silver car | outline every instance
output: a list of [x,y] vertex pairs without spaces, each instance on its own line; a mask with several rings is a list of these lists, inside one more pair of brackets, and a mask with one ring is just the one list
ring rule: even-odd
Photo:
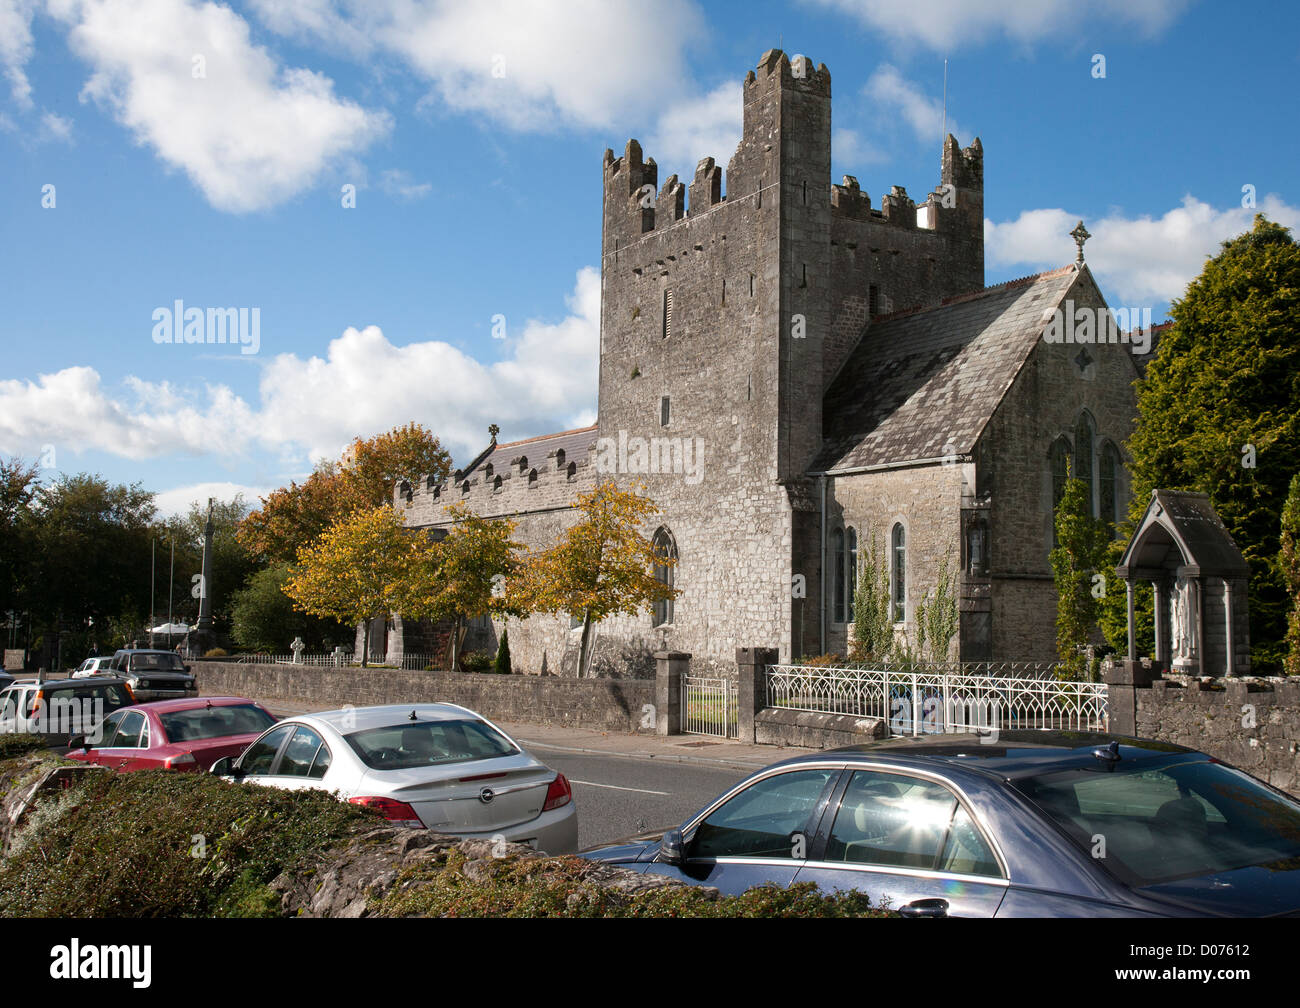
[[263,733],[236,760],[222,759],[213,765],[212,773],[238,780],[289,789],[312,788],[336,793],[340,799],[375,809],[394,824],[457,835],[526,843],[551,855],[576,852],[579,821],[568,779],[532,756],[497,727],[466,707],[445,703],[343,709],[288,718]]

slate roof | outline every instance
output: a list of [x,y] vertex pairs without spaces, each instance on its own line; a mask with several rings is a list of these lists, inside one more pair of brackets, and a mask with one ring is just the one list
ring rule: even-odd
[[1198,568],[1200,576],[1243,577],[1249,576],[1249,566],[1206,494],[1158,489],[1153,491],[1145,513],[1117,568],[1120,578],[1161,567],[1171,548],[1176,548],[1184,564]]
[[580,464],[586,459],[596,438],[597,426],[593,425],[588,427],[539,436],[489,447],[472,461],[464,470],[458,470],[458,479],[463,479],[490,464],[497,473],[516,466],[521,457],[527,457],[529,468],[554,468],[556,452],[562,449],[565,453],[565,463],[576,462]]
[[810,467],[811,472],[833,471],[970,453],[984,427],[996,409],[1045,328],[1044,312],[1051,313],[1080,275],[1073,265],[948,299],[939,305],[875,318],[823,397],[824,449]]

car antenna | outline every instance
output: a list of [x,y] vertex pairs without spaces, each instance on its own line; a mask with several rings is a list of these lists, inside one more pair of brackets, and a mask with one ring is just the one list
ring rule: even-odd
[[1119,752],[1119,741],[1112,741],[1104,747],[1099,747],[1093,751],[1093,756],[1112,764],[1118,762],[1121,758]]
[[417,720],[417,716],[415,710],[412,710],[409,716],[409,720],[413,722]]

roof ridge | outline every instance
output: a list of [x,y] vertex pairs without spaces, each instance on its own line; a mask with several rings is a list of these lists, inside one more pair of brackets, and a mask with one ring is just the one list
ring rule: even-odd
[[1048,279],[1074,272],[1076,264],[1072,263],[1059,268],[1017,278],[976,290],[950,296],[930,305],[917,305],[882,315],[873,316],[870,320],[873,324],[893,320],[918,313],[967,302],[994,293],[1022,286],[1027,286],[1037,281]]
[[586,431],[594,431],[598,429],[598,424],[593,424],[589,426],[547,434],[540,435],[511,442],[498,444],[496,446],[496,450],[507,448],[543,440],[579,433]]

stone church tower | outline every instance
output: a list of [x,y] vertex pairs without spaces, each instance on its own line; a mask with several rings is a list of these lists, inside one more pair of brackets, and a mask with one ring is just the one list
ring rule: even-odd
[[[985,290],[983,244],[983,151],[978,138],[966,150],[947,137],[939,183],[919,206],[897,185],[875,205],[852,175],[831,186],[831,79],[827,67],[773,49],[744,80],[743,138],[724,169],[710,156],[700,161],[689,184],[672,175],[660,183],[657,163],[630,139],[620,157],[604,152],[599,412],[595,428],[491,446],[446,484],[396,488],[395,501],[411,525],[444,525],[443,507],[452,500],[520,522],[516,538],[541,549],[576,518],[568,504],[602,477],[644,485],[663,513],[646,534],[679,561],[671,576],[682,596],[651,615],[606,620],[599,628],[596,667],[612,673],[649,673],[653,651],[690,651],[695,671],[731,672],[736,647],[777,647],[783,661],[846,648],[859,537],[905,535],[898,552],[898,630],[906,634],[922,591],[946,556],[963,576],[963,629],[952,657],[1049,657],[1052,629],[1002,641],[992,627],[995,591],[987,557],[1000,529],[1032,530],[1023,565],[1033,589],[1014,603],[1043,606],[1043,514],[1052,511],[1048,448],[1062,435],[1071,447],[1079,409],[1104,418],[1115,444],[1129,434],[1134,368],[1126,347],[1096,347],[1090,382],[1076,380],[1065,348],[1042,345],[1043,317],[1069,292],[1105,308],[1084,266]],[[567,671],[576,655],[577,637],[565,616],[510,622],[511,651],[522,671]],[[1034,496],[1027,515],[998,520],[987,484],[997,456],[999,472],[1023,465]],[[971,522],[985,545],[973,568],[964,543]],[[1028,385],[1027,372],[1055,374],[1053,396]]]

